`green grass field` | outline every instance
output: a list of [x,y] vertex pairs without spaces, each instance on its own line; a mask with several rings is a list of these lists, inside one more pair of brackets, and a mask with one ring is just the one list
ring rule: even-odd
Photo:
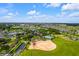
[[79,41],[66,40],[59,37],[60,38],[56,38],[52,41],[57,45],[57,48],[56,49],[52,51],[48,51],[47,53],[47,51],[33,50],[27,50],[21,51],[23,52],[19,55],[24,56],[79,56]]

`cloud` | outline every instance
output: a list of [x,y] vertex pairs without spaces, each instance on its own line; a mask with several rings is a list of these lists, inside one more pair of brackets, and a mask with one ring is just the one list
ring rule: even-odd
[[[6,22],[40,22],[41,24],[42,22],[44,23],[47,22],[48,23],[56,22],[57,23],[57,22],[62,22],[65,23],[65,22],[78,22],[79,20],[78,16],[79,16],[79,12],[75,11],[71,12],[71,10],[79,10],[79,8],[78,8],[78,4],[76,5],[76,4],[70,4],[68,3],[68,4],[63,4],[61,5],[61,3],[58,3],[56,4],[56,3],[45,4],[44,6],[46,7],[51,7],[51,8],[60,7],[61,6],[61,13],[59,13],[59,15],[56,16],[53,16],[53,15],[44,14],[39,11],[35,10],[36,9],[36,5],[33,5],[33,7],[34,9],[28,11],[26,17],[23,18],[22,17],[17,17],[17,15],[19,15],[19,13],[13,9],[12,8],[13,12],[10,10],[8,8],[6,9],[5,7],[4,10],[1,11],[0,9],[0,12],[2,12],[2,13],[6,13],[5,16],[3,16],[3,18],[2,18],[3,20],[0,21],[1,22],[1,21],[6,21]],[[64,10],[68,10],[68,11],[64,11]],[[75,6],[74,5],[75,5]],[[14,11],[15,11],[15,12]],[[56,12],[56,11],[55,11]],[[7,15],[6,14],[7,14]]]
[[13,8],[12,10],[13,4],[9,3],[4,7],[0,8],[0,14],[5,14],[13,10]]
[[15,13],[11,12],[10,12],[6,15],[13,16],[17,16],[19,13],[16,11]]
[[[41,14],[39,15],[31,16],[27,16],[23,18],[19,17],[20,18],[16,18],[12,17],[14,18],[9,18],[9,16],[6,16],[6,18],[2,19],[0,22],[18,22],[19,24],[19,22],[32,23],[78,23],[79,22],[79,18],[75,17],[63,17],[65,16],[61,17],[57,17],[50,15],[45,14]],[[5,21],[5,19],[6,19],[6,20]]]
[[60,7],[61,5],[61,3],[51,3],[49,4],[44,4],[44,6],[49,7]]
[[79,17],[79,12],[75,12],[68,15],[71,17]]
[[26,22],[39,23],[50,23],[52,19],[53,20],[54,20],[53,16],[42,14],[38,14],[40,15],[30,16],[29,16],[23,20],[27,21]]
[[13,16],[15,14],[11,13],[8,13],[8,16]]
[[8,12],[7,15],[1,17],[4,19],[10,19],[16,17],[18,14],[17,10],[15,13],[11,12]]
[[4,14],[8,12],[9,10],[5,8],[0,8],[0,14]]
[[[27,22],[36,23],[34,22],[39,23],[77,23],[79,20],[78,21],[79,18],[75,17],[64,17],[66,16],[61,17],[57,17],[50,15],[41,14],[39,15],[33,16],[29,16],[24,19],[23,18],[24,22]],[[23,22],[23,21],[22,20],[22,22]]]
[[62,10],[79,10],[79,3],[70,3],[66,4],[62,6]]
[[69,17],[79,17],[79,12],[73,12],[69,13],[69,12],[64,11],[59,14],[55,16],[63,18],[64,16],[64,18]]
[[3,16],[3,19],[9,19],[13,17],[14,16],[5,15],[7,16]]
[[79,4],[77,3],[66,3],[68,4],[63,4],[65,5],[61,6],[61,14],[58,16],[65,17],[79,17]]
[[1,18],[5,19],[9,19],[15,16],[14,15],[14,14],[10,12],[11,13],[9,13]]
[[27,12],[27,15],[40,15],[38,14],[40,13],[35,10],[31,10]]

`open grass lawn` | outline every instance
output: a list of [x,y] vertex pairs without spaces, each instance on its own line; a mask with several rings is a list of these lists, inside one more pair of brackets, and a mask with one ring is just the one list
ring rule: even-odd
[[48,51],[47,53],[47,51],[33,50],[25,50],[19,55],[24,56],[79,56],[79,41],[66,40],[61,38],[61,37],[57,38],[52,41],[57,45],[57,48],[56,49],[52,51]]

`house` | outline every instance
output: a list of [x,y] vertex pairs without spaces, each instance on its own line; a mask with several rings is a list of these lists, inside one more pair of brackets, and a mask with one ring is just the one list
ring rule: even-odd
[[50,35],[45,35],[47,36],[43,36],[44,38],[49,39],[51,40],[53,37],[54,39],[54,37]]
[[3,32],[2,34],[0,31],[0,39],[3,38],[4,38]]

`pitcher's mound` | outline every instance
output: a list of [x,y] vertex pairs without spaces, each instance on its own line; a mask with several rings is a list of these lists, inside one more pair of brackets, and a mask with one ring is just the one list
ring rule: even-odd
[[52,40],[48,40],[44,41],[40,40],[40,41],[31,42],[31,44],[28,49],[35,49],[39,50],[50,51],[55,49],[56,48],[56,44],[51,41]]

